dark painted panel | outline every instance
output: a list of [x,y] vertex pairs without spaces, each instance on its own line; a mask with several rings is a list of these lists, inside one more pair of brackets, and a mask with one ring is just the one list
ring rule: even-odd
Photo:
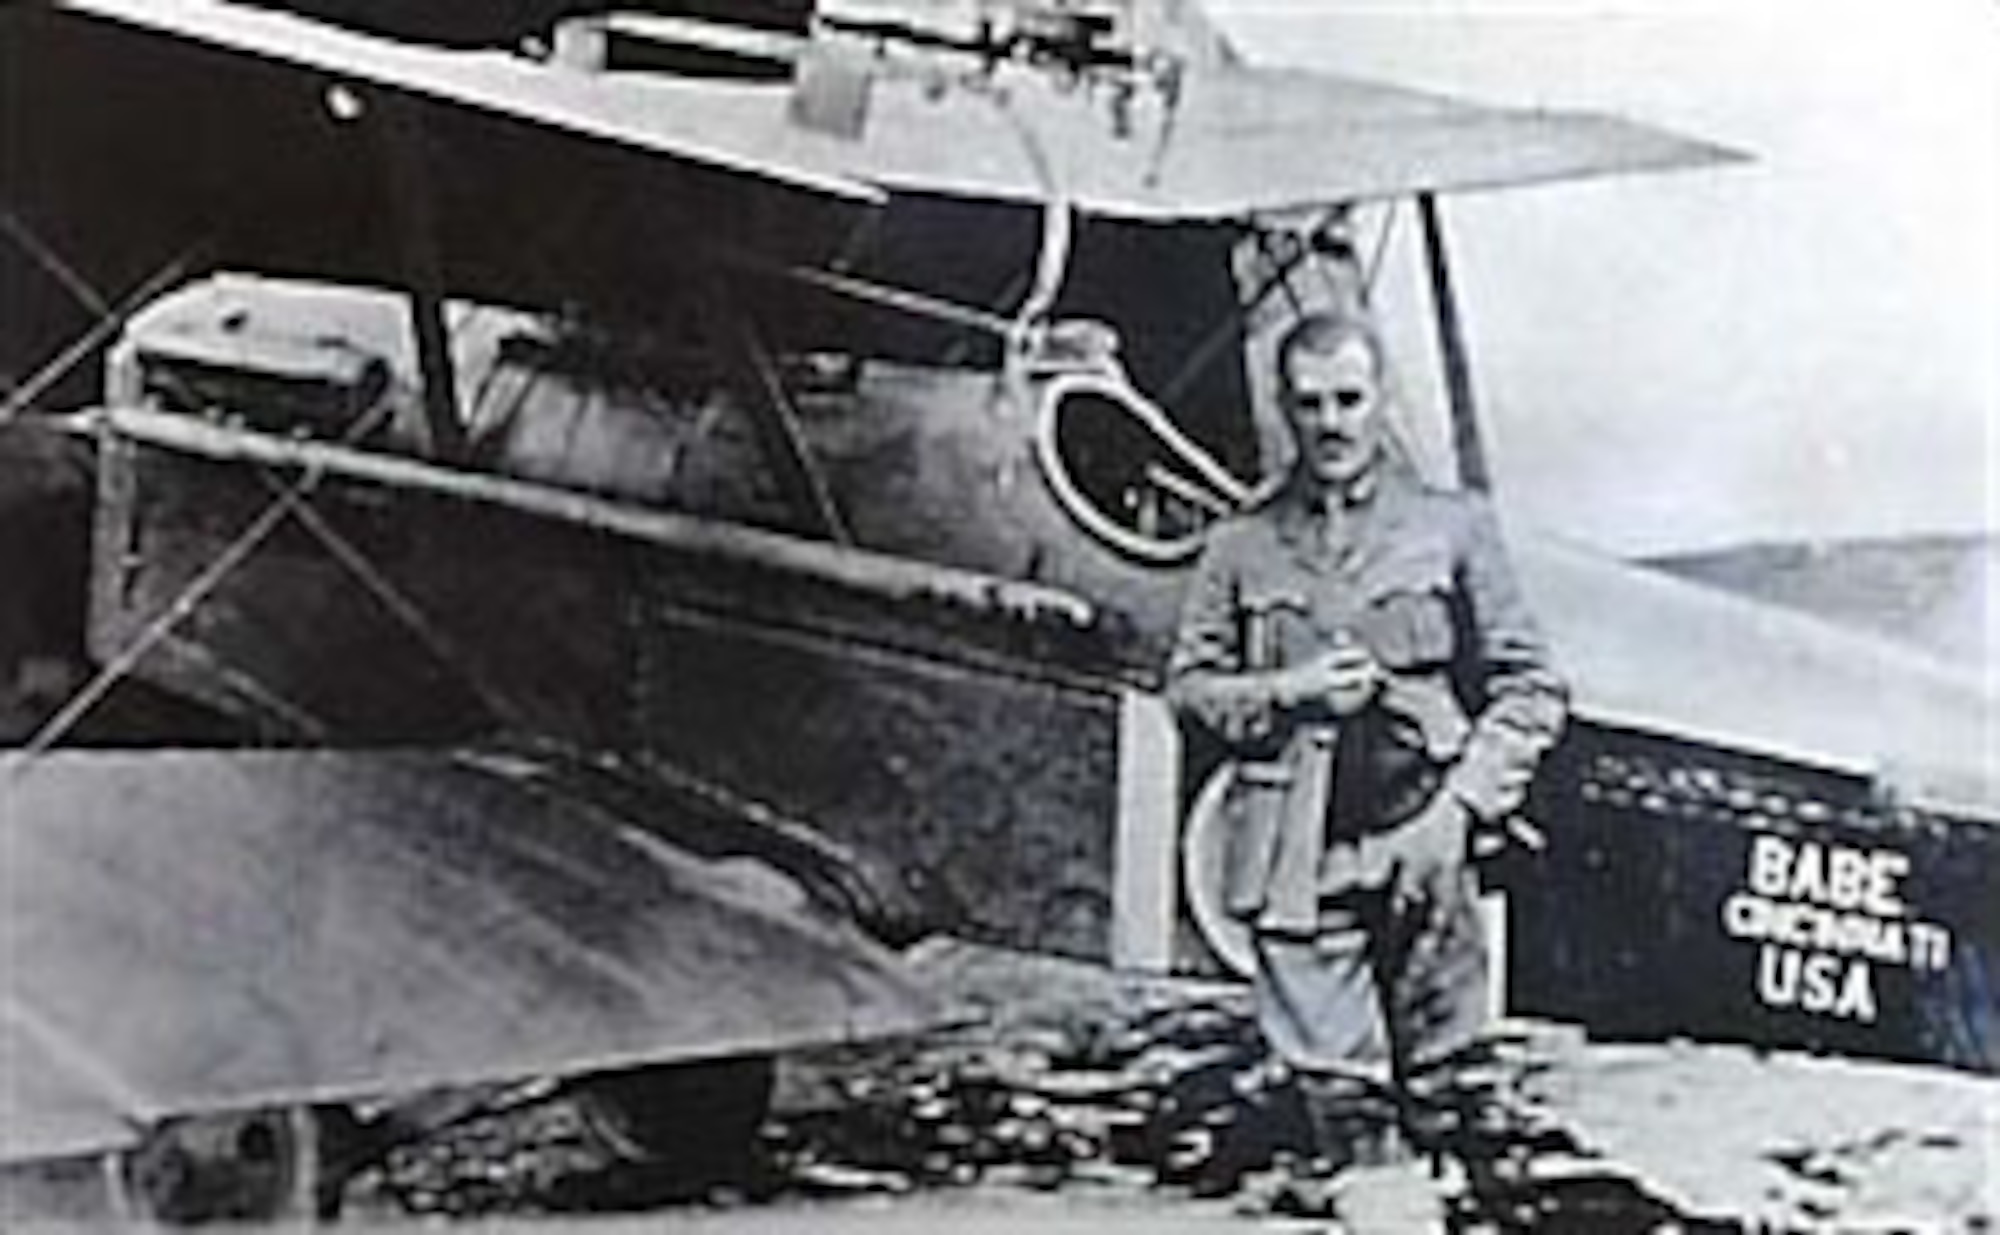
[[[1105,955],[1117,782],[1117,704],[1113,686],[1091,672],[1091,633],[921,596],[896,602],[812,579],[677,557],[671,551],[512,512],[329,482],[313,503],[452,652],[447,659],[301,527],[287,525],[227,578],[138,669],[144,679],[285,729],[284,716],[303,713],[337,744],[461,738],[495,726],[481,698],[502,698],[519,728],[588,748],[642,750],[737,796],[806,820],[903,876],[935,922],[994,941],[1090,956]],[[100,659],[113,657],[254,519],[274,492],[246,469],[117,445],[106,453],[94,640]]]
[[[329,483],[314,493],[312,508],[366,561],[378,584],[336,558],[306,527],[288,520],[174,628],[174,638],[138,665],[141,678],[273,725],[281,735],[296,729],[295,714],[317,723],[327,736],[379,742],[464,737],[506,721],[581,743],[616,744],[628,662],[620,587],[626,559],[617,543],[545,522],[409,497],[391,504],[369,487]],[[137,451],[135,475],[119,460],[130,448],[116,447],[103,472],[92,641],[100,661],[114,656],[222,554],[279,492],[243,468],[197,462],[157,452]],[[423,634],[384,602],[388,590],[422,622]]]
[[1548,854],[1508,871],[1513,897],[1512,988],[1517,1012],[1583,1021],[1600,1035],[1651,1038],[1679,1035],[1994,1070],[2000,1067],[2000,994],[1992,976],[2000,948],[2000,904],[1992,894],[2000,837],[1991,825],[1901,810],[1872,800],[1864,782],[1666,740],[1585,727],[1551,766],[1536,816],[1550,834]]
[[1068,689],[1006,673],[805,632],[761,614],[718,619],[687,608],[664,586],[651,603],[641,680],[641,740],[650,751],[700,775],[747,792],[902,871],[908,891],[956,932],[1014,945],[1094,957],[1106,955],[1116,792],[1117,711],[1109,694]]

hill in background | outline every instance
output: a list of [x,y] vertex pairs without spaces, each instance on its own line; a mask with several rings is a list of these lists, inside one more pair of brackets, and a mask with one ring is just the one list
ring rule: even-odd
[[1864,629],[1916,646],[1950,662],[1994,665],[2000,642],[1994,628],[2000,617],[2000,535],[1923,536],[1817,542],[1764,543],[1649,559],[1647,564],[1679,576],[1767,602],[1810,612],[1831,621]]

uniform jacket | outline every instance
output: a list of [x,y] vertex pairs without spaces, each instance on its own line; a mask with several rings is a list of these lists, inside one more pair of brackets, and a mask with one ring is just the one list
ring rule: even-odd
[[[1375,470],[1366,495],[1331,515],[1295,481],[1212,530],[1186,597],[1169,669],[1169,695],[1178,708],[1223,740],[1236,764],[1222,891],[1232,911],[1272,929],[1311,933],[1319,915],[1320,871],[1327,847],[1391,828],[1419,812],[1438,791],[1450,766],[1475,746],[1531,767],[1561,731],[1566,695],[1508,566],[1492,509],[1482,496],[1428,488],[1397,461]],[[1344,638],[1359,641],[1386,671],[1381,689],[1361,712],[1339,721],[1316,705],[1286,710],[1276,700],[1274,672],[1307,659]]]

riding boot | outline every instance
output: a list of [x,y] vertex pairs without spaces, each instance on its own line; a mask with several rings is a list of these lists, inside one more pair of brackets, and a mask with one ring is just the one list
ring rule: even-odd
[[1393,1100],[1379,1088],[1353,1078],[1301,1074],[1297,1080],[1311,1135],[1310,1158],[1286,1167],[1275,1193],[1268,1200],[1269,1211],[1289,1216],[1325,1218],[1334,1216],[1337,1197],[1343,1181],[1352,1171],[1400,1158],[1402,1145]]
[[1315,1179],[1295,1185],[1291,1202],[1280,1212],[1337,1219],[1351,1235],[1403,1235],[1444,1230],[1455,1188],[1412,1148],[1404,1130],[1402,1106],[1394,1092],[1346,1078],[1300,1078],[1311,1120],[1317,1159],[1309,1174]]
[[1353,1078],[1324,1076],[1300,1076],[1299,1081],[1312,1129],[1314,1158],[1333,1173],[1351,1166],[1380,1165],[1404,1159],[1409,1154],[1400,1128],[1398,1108],[1392,1096],[1379,1087]]

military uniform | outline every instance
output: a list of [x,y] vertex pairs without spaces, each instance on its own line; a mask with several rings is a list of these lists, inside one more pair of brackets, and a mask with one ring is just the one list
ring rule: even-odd
[[[1214,527],[1186,599],[1168,676],[1175,704],[1226,743],[1235,764],[1222,881],[1225,904],[1253,928],[1260,1021],[1274,1049],[1303,1074],[1398,1077],[1456,1052],[1482,1031],[1487,999],[1487,958],[1462,845],[1466,826],[1495,811],[1491,796],[1459,792],[1478,769],[1528,771],[1557,737],[1565,714],[1565,693],[1513,580],[1489,505],[1479,496],[1427,488],[1397,459],[1383,459],[1358,492],[1336,503],[1317,501],[1297,477],[1247,512]],[[1380,668],[1379,687],[1361,710],[1340,718],[1316,702],[1288,706],[1279,672],[1350,640],[1366,650]],[[1404,866],[1426,830],[1434,853],[1450,854],[1412,885]]]

